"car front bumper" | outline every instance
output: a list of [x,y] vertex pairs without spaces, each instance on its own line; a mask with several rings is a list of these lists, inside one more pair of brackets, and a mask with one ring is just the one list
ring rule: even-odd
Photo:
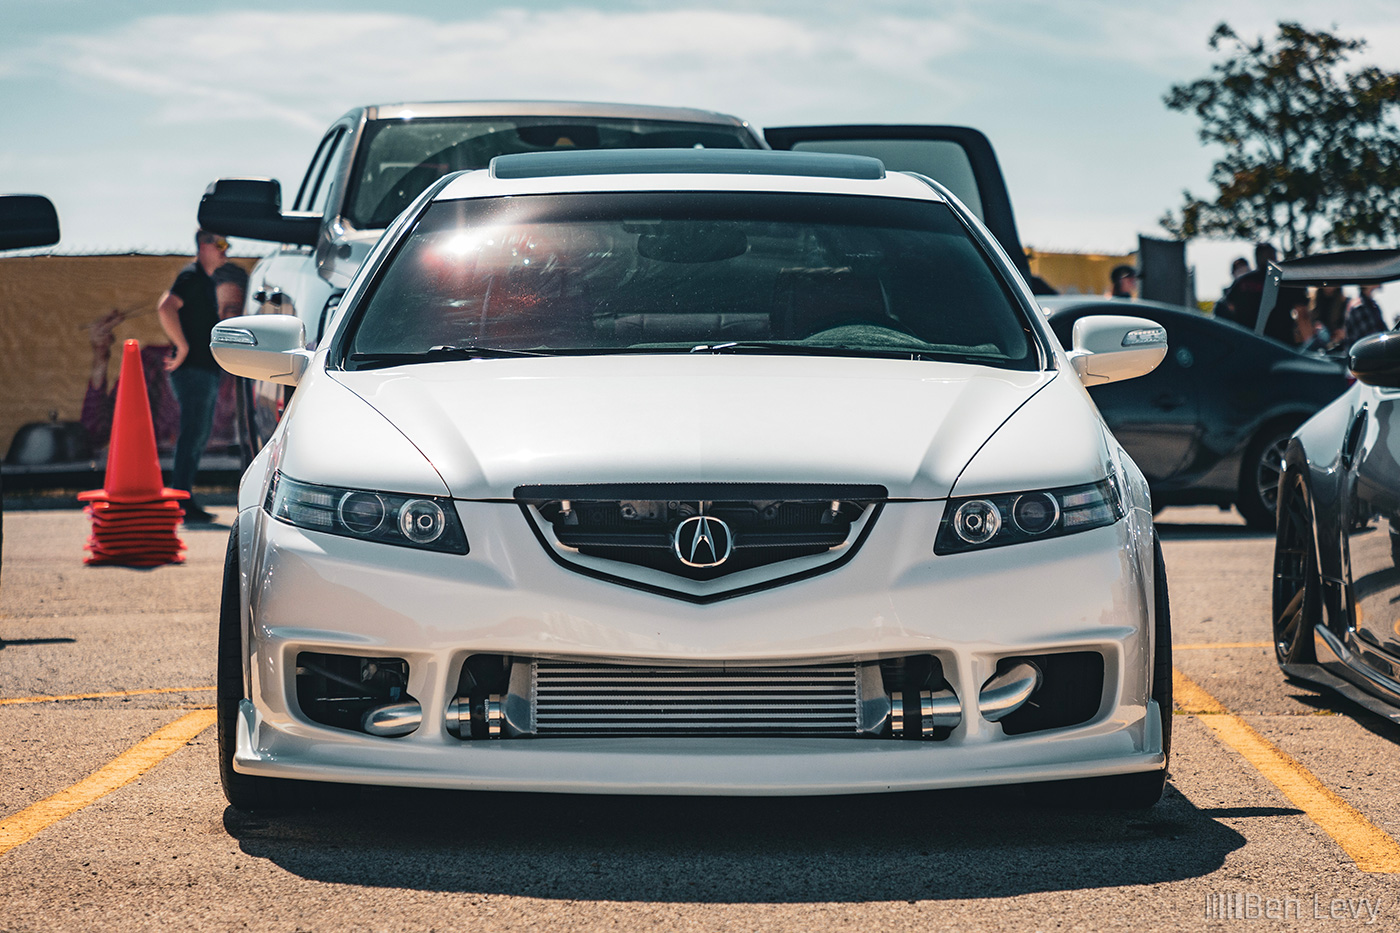
[[[235,770],[270,777],[421,787],[592,793],[693,794],[813,794],[901,791],[1082,778],[1160,769],[1164,764],[1159,712],[1151,699],[1151,525],[1140,511],[1109,527],[1050,540],[950,556],[934,556],[932,545],[943,502],[890,503],[853,560],[811,578],[703,606],[581,575],[551,561],[513,504],[458,503],[473,549],[466,557],[427,553],[303,531],[248,508],[239,519],[248,692],[238,712]],[[939,741],[893,741],[876,738],[647,737],[460,739],[446,728],[446,712],[466,656],[481,653],[621,664],[694,665],[803,664],[934,654],[962,705],[962,722]],[[405,658],[410,669],[407,691],[422,704],[423,724],[409,735],[389,739],[326,726],[308,719],[296,704],[296,659],[305,651]],[[977,694],[1005,657],[1096,651],[1104,660],[1103,696],[1097,714],[1079,725],[1011,736],[978,713]]]

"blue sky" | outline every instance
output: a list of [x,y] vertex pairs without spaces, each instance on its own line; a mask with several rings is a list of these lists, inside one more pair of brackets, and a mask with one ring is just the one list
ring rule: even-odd
[[[1042,250],[1131,252],[1139,233],[1162,235],[1156,222],[1188,189],[1205,194],[1212,153],[1197,142],[1195,118],[1166,110],[1161,98],[1171,85],[1205,75],[1212,59],[1205,40],[1223,16],[1246,36],[1271,31],[1281,18],[1368,39],[1367,60],[1400,70],[1400,23],[1393,0],[1167,2],[998,0],[705,2],[425,2],[394,5],[353,0],[329,3],[0,0],[0,190],[49,194],[59,209],[65,236],[59,252],[187,250],[199,197],[210,180],[223,175],[264,175],[295,184],[327,123],[359,103],[480,98],[600,100],[693,106],[737,114],[763,127],[797,123],[949,123],[976,126],[990,137],[1003,163],[1024,243]],[[1190,249],[1202,298],[1217,293],[1238,244],[1199,244]],[[235,251],[255,255],[266,247],[244,240]]]

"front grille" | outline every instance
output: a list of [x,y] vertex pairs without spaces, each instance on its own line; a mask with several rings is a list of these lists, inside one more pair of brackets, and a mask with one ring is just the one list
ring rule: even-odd
[[535,735],[546,736],[646,735],[650,736],[711,735],[734,736],[853,736],[860,732],[860,690],[858,665],[851,663],[821,666],[713,669],[571,664],[566,662],[536,661],[530,663]]
[[[798,484],[647,484],[631,486],[519,487],[515,497],[549,525],[558,544],[572,553],[656,570],[697,581],[712,580],[744,570],[832,552],[851,541],[853,525],[888,494],[883,487]],[[713,525],[712,534],[697,546],[694,533],[698,519],[705,518]]]

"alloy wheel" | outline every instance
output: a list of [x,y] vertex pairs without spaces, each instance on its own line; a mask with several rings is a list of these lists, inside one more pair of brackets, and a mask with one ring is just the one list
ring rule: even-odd
[[1279,481],[1284,471],[1287,448],[1291,435],[1286,433],[1273,441],[1261,453],[1255,466],[1255,485],[1260,499],[1270,512],[1275,511],[1277,506]]

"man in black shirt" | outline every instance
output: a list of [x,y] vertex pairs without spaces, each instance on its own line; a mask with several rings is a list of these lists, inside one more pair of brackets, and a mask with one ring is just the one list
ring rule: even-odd
[[[190,491],[211,430],[221,371],[210,352],[210,334],[219,317],[213,272],[226,262],[227,240],[221,236],[200,229],[196,234],[197,254],[195,261],[181,270],[171,288],[161,298],[157,311],[162,326],[172,345],[171,356],[166,362],[175,396],[180,405],[180,422],[170,487]],[[213,517],[191,498],[185,508],[187,522],[209,522]]]
[[[1223,308],[1217,307],[1217,316],[1223,316],[1251,330],[1255,329],[1269,262],[1278,259],[1277,252],[1270,243],[1258,243],[1255,248],[1255,269],[1237,277],[1223,299]],[[1288,325],[1284,324],[1280,332],[1286,332]]]

